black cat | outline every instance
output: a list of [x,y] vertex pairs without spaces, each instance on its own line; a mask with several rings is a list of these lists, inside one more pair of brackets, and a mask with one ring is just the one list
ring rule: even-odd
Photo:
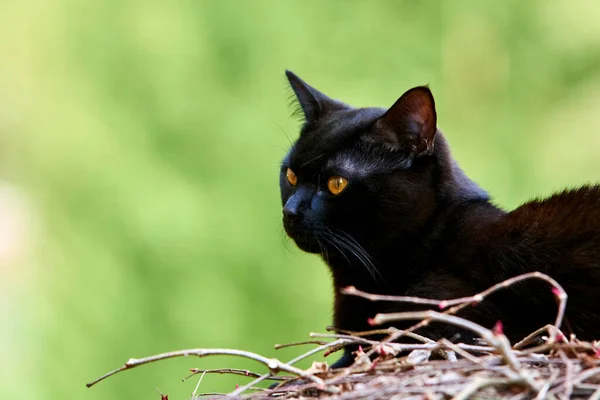
[[[443,299],[472,295],[500,281],[530,271],[545,272],[561,283],[569,295],[567,311],[568,330],[585,340],[600,338],[600,186],[588,186],[524,204],[509,213],[492,204],[487,194],[464,174],[452,157],[446,140],[438,129],[434,99],[428,87],[416,87],[406,92],[389,108],[355,108],[328,97],[307,84],[288,70],[287,75],[305,120],[299,137],[282,162],[280,176],[284,228],[301,250],[321,255],[331,270],[335,293],[334,326],[341,329],[356,331],[369,330],[368,319],[378,313],[414,309],[412,305],[371,302],[356,297],[341,295],[338,289],[351,285],[371,293],[416,296]],[[528,281],[497,294],[462,315],[489,328],[500,319],[507,337],[514,342],[554,320],[557,306],[550,289],[544,282]],[[456,332],[448,327],[435,324],[426,332],[431,338],[450,337]],[[343,366],[353,362],[348,350],[336,366]],[[472,341],[463,331],[460,341]]]

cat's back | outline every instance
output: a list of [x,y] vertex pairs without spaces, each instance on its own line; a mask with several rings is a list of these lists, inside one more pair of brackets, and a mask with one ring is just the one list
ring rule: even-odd
[[534,270],[562,275],[563,271],[570,275],[575,269],[592,270],[597,279],[596,283],[600,282],[600,185],[595,185],[559,192],[545,199],[534,200],[524,204],[499,218],[486,229],[487,237],[485,246],[493,259],[506,260],[506,268],[513,271],[515,267],[524,272]]
[[548,240],[556,240],[558,244],[571,242],[576,239],[587,240],[600,243],[600,185],[593,186],[584,186],[576,189],[562,191],[544,199],[539,199],[528,202],[508,213],[498,221],[498,233],[508,235],[508,238],[512,237],[533,242]]
[[[559,192],[545,199],[533,200],[503,215],[495,215],[489,224],[481,223],[481,230],[472,237],[477,249],[467,265],[478,265],[480,269],[470,269],[471,275],[481,279],[479,289],[520,274],[535,271],[546,273],[558,281],[568,293],[567,313],[570,329],[582,339],[595,338],[600,331],[600,310],[597,305],[600,282],[600,186],[596,185]],[[552,321],[556,313],[555,301],[546,283],[532,281],[515,287],[497,296],[497,305],[504,310],[503,318],[509,322],[514,338],[523,337],[534,329]]]

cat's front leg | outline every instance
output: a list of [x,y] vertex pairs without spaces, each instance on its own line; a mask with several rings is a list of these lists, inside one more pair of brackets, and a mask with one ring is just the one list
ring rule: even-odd
[[335,362],[331,365],[331,368],[334,369],[344,368],[348,367],[354,363],[355,358],[353,353],[356,349],[354,348],[346,347],[345,346],[343,355]]

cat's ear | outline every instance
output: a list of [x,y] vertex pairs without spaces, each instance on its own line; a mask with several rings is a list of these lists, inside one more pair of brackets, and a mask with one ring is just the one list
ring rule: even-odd
[[336,100],[332,99],[309,85],[292,72],[286,69],[286,75],[297,99],[300,108],[305,118],[306,122],[311,122],[316,120],[323,115],[329,112],[348,108],[348,106]]
[[429,88],[425,86],[420,86],[411,89],[404,93],[375,124],[374,131],[375,139],[395,150],[408,150],[417,155],[429,155],[433,153],[434,140],[437,129],[437,117],[434,98]]

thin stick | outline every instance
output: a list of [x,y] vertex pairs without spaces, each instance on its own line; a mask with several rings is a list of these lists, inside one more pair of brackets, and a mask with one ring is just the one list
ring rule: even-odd
[[233,397],[237,396],[242,393],[259,383],[272,377],[272,373],[267,373],[260,376],[246,385],[239,387],[235,390],[227,395]]
[[[330,343],[320,346],[305,353],[291,360],[286,364],[292,365],[303,359],[308,357],[314,354],[333,346],[344,343],[346,341],[340,339]],[[270,379],[272,375],[271,372],[260,376],[248,384],[238,388],[234,391],[228,395],[233,397],[239,395],[245,391],[266,379]]]
[[[262,375],[248,370],[231,368],[214,369],[210,369],[202,370],[204,369],[191,368],[191,374],[183,378],[182,381],[184,381],[198,374],[205,373],[211,374],[211,373],[239,375],[243,376],[252,377],[258,377]],[[272,377],[271,380],[285,380],[284,378],[278,377]]]
[[[465,358],[474,363],[479,365],[483,365],[480,359],[472,355],[447,339],[446,338],[442,338],[439,342],[441,346],[442,346],[451,350],[459,354],[464,358]],[[449,361],[456,361],[456,356],[455,359]]]
[[600,374],[600,367],[596,367],[589,369],[582,372],[576,377],[573,380],[573,384],[577,384],[594,376]]
[[361,337],[382,334],[388,334],[392,333],[403,332],[403,336],[409,337],[424,343],[435,343],[435,341],[424,336],[417,334],[413,332],[403,331],[399,329],[394,327],[390,327],[385,329],[381,329],[365,331],[353,331],[341,329],[336,328],[332,326],[327,326],[326,329],[328,331],[335,331],[339,332],[343,334],[350,335],[356,337]]
[[340,334],[324,334],[311,332],[309,335],[310,337],[333,338],[342,339],[346,341],[350,344],[352,343],[359,344],[372,345],[381,343],[379,341],[371,340],[360,337],[355,337],[350,335]]
[[[433,340],[418,334],[404,331],[404,336],[409,337],[427,344],[434,344],[435,346],[428,347],[412,344],[407,344],[387,343],[385,344],[391,346],[394,350],[399,352],[407,350],[427,349],[433,349],[431,350],[439,349],[443,357],[449,360],[452,360],[452,356],[442,347],[438,346],[437,343]],[[366,336],[377,334],[388,334],[391,332],[400,332],[400,330],[394,327],[388,327],[390,328],[376,330],[356,332],[344,330],[336,330],[339,332],[343,332],[347,334],[326,334],[310,333],[310,337],[339,338],[345,338],[351,340],[358,344],[357,335],[359,338]],[[371,345],[383,344],[379,341],[372,341],[372,343],[367,343]],[[328,325],[327,330],[333,330],[333,327],[329,326]]]
[[302,341],[300,342],[295,342],[284,344],[275,344],[274,347],[277,350],[284,348],[309,344],[314,344],[323,345],[327,344],[327,342],[321,341]]
[[552,286],[552,290],[559,301],[558,310],[554,326],[559,328],[562,324],[566,307],[567,293],[559,283],[548,275],[536,271],[516,276],[500,282],[481,292],[472,296],[443,300],[426,299],[412,296],[400,296],[378,295],[367,293],[357,289],[351,286],[341,289],[341,293],[361,297],[373,301],[386,301],[405,302],[414,304],[433,305],[438,307],[443,310],[449,307],[458,305],[459,307],[455,312],[473,303],[480,303],[489,295],[501,289],[503,289],[522,281],[532,279],[539,279],[547,282]]
[[[529,344],[533,342],[533,340],[546,331],[550,336],[552,329],[559,329],[554,326],[548,324],[543,327],[538,329],[530,334],[520,341],[516,343],[513,347],[515,349],[520,349]],[[563,335],[561,331],[562,336],[564,337],[564,333]]]
[[565,398],[570,399],[573,391],[574,382],[573,379],[573,363],[568,358],[562,350],[559,350],[559,354],[562,361],[563,360],[565,364],[565,381],[564,385],[565,389]]
[[504,335],[496,335],[489,330],[475,323],[459,317],[445,314],[430,310],[426,311],[408,312],[382,314],[378,314],[371,320],[374,324],[379,325],[388,322],[401,320],[420,319],[425,319],[442,322],[462,328],[470,330],[477,334],[492,346],[496,348],[509,366],[517,373],[520,369],[520,363],[511,349],[508,341]]
[[548,391],[558,376],[559,375],[559,371],[554,371],[550,377],[545,383],[539,391],[535,399],[533,400],[542,400],[546,398],[546,393],[547,395]]
[[292,365],[310,356],[319,352],[338,345],[348,343],[348,341],[344,339],[338,339],[327,344],[320,346],[305,353],[293,359],[288,362],[289,365]]
[[324,382],[319,378],[306,373],[302,370],[284,363],[274,358],[268,358],[251,352],[231,349],[189,349],[178,351],[168,352],[138,359],[131,358],[121,367],[110,372],[91,382],[86,385],[88,388],[109,377],[125,370],[134,368],[138,366],[170,358],[191,356],[202,357],[214,355],[230,355],[237,356],[254,360],[267,366],[270,370],[275,372],[279,371],[283,371],[311,380],[320,387],[324,387]]
[[401,302],[416,304],[431,305],[439,307],[444,300],[440,300],[430,299],[412,296],[403,296],[385,295],[373,294],[366,292],[360,290],[353,286],[349,286],[339,290],[342,294],[355,296],[364,298],[371,301],[378,301]]
[[588,351],[595,352],[597,347],[589,343],[576,342],[578,343],[545,343],[541,345],[534,347],[520,350],[521,354],[537,354],[545,352],[549,350],[559,350],[561,349],[573,351]]
[[[394,342],[374,341],[361,338],[355,338],[349,335],[333,334],[309,333],[313,337],[336,338],[347,339],[348,344],[352,343],[374,345],[386,343],[385,344],[398,351],[421,350],[434,350],[440,347],[438,342],[425,338],[429,341],[423,344],[401,343]],[[471,351],[481,353],[488,353],[497,351],[496,347],[457,343],[455,344],[448,341],[453,347],[466,351]],[[514,351],[514,353],[520,355],[527,353],[519,351]]]
[[203,379],[206,374],[206,371],[204,371],[201,375],[193,392],[191,398],[191,400],[195,400],[197,391]]

